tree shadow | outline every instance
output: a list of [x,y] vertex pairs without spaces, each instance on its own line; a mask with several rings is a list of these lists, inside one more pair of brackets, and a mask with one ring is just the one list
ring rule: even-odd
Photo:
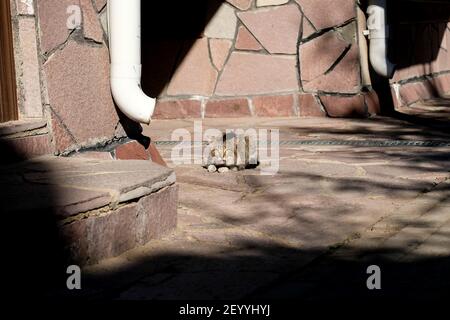
[[149,95],[153,97],[158,97],[164,90],[176,70],[189,52],[196,40],[202,36],[206,27],[224,0],[197,0],[195,1],[187,1],[177,2],[176,5],[170,2],[154,1],[142,1],[142,63],[143,67],[142,76],[142,89]]
[[[331,302],[344,300],[353,302],[400,301],[412,301],[443,300],[447,298],[450,285],[450,277],[448,271],[450,260],[448,256],[411,256],[402,248],[359,248],[346,255],[339,252],[348,253],[345,248],[324,250],[304,249],[296,249],[277,244],[242,240],[234,249],[222,248],[220,253],[208,254],[173,251],[135,260],[125,268],[95,275],[86,275],[84,280],[85,292],[79,298],[91,300],[131,299],[135,300],[182,300],[275,299],[294,299],[299,302],[304,301]],[[366,285],[368,277],[367,268],[372,265],[380,266],[382,273],[382,291],[369,291]],[[436,242],[432,244],[436,250],[442,249],[443,245]],[[450,237],[448,231],[434,236]],[[407,255],[409,260],[402,260],[397,257]]]

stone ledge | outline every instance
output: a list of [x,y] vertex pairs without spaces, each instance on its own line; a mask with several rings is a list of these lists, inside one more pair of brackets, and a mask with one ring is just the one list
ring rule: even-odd
[[98,149],[83,150],[70,154],[70,157],[87,159],[108,160],[142,160],[151,161],[162,166],[167,167],[167,164],[161,156],[156,146],[151,141],[147,145],[136,140],[124,141],[126,142],[117,143]]
[[50,154],[53,152],[53,148],[50,135],[48,133],[44,134],[38,134],[21,137],[0,137],[0,152],[1,156],[0,161],[0,165],[22,162],[32,158]]
[[434,76],[429,76],[425,78],[421,78],[414,81],[398,84],[398,94],[393,90],[394,101],[397,107],[404,106],[409,106],[417,102],[441,97],[444,98],[450,94],[450,73],[446,73]]
[[43,134],[48,133],[47,126],[47,121],[44,119],[25,119],[21,120],[13,121],[0,124],[0,137],[8,137],[6,138],[13,137],[22,137],[30,135]]
[[92,264],[104,259],[116,256],[139,245],[143,245],[153,239],[159,238],[176,227],[178,188],[175,184],[175,175],[172,170],[155,164],[149,161],[124,161],[47,157],[43,157],[17,164],[0,167],[0,179],[1,211],[9,227],[18,226],[18,241],[22,243],[41,243],[41,247],[46,248],[50,257],[63,257],[65,261],[78,263],[80,265]]
[[21,165],[9,166],[0,170],[0,185],[3,190],[3,195],[12,201],[3,204],[3,212],[25,212],[40,209],[51,209],[58,219],[65,219],[78,214],[102,208],[115,209],[119,204],[132,201],[148,195],[175,183],[176,177],[172,170],[147,161],[132,160],[128,161],[122,161],[69,158],[43,157],[25,162]]
[[116,209],[102,214],[89,216],[72,222],[61,227],[60,232],[64,248],[71,260],[81,265],[95,264],[101,260],[117,256],[138,246],[144,245],[152,240],[158,239],[176,228],[177,216],[178,186],[174,185],[164,188],[155,193],[142,198],[136,203],[127,204]]

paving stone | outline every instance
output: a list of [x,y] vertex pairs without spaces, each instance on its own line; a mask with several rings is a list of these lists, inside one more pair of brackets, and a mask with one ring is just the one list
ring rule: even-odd
[[[232,297],[241,297],[255,289],[260,285],[276,278],[278,274],[272,273],[243,272],[230,273],[220,272],[199,273],[201,274],[190,273],[175,275],[158,288],[139,283],[125,292],[123,292],[119,298],[122,300],[161,299],[170,299],[170,297],[180,299],[189,299],[195,291],[199,299],[209,300],[214,299],[229,299]],[[213,285],[206,289],[204,285],[208,283],[213,284],[219,278],[223,279],[222,284],[218,286]]]
[[[236,192],[240,192],[249,191],[249,187],[245,185],[239,184],[239,177],[235,175],[228,175],[224,176],[219,179],[215,176],[208,173],[201,167],[196,167],[194,168],[190,166],[188,167],[184,166],[175,168],[177,175],[177,180],[179,183],[196,185],[219,189],[227,190]],[[192,177],[196,177],[195,179]]]
[[444,257],[450,255],[450,237],[447,235],[450,234],[450,222],[448,222],[437,230],[414,250],[415,255]]

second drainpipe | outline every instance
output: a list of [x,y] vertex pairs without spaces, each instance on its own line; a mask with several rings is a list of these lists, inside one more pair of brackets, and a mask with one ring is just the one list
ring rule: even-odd
[[369,40],[370,38],[369,55],[371,64],[376,73],[384,77],[391,78],[393,77],[395,70],[395,65],[388,59],[388,48],[389,28],[387,24],[386,11],[386,0],[369,0],[367,12],[369,16],[367,21]]
[[113,97],[119,109],[129,118],[137,122],[145,124],[149,124],[155,108],[156,100],[147,96],[141,89],[141,0],[108,0],[108,20],[109,42],[111,62],[111,88]]

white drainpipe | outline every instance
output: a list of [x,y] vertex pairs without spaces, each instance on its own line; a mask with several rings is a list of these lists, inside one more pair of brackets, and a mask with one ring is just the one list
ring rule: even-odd
[[141,0],[108,0],[108,21],[109,41],[111,61],[111,88],[113,97],[118,107],[126,116],[135,121],[140,123],[149,124],[154,111],[156,100],[147,96],[141,89]]
[[389,60],[387,52],[389,33],[389,26],[387,25],[386,12],[386,0],[369,0],[367,12],[369,16],[367,21],[369,40],[370,38],[370,46],[369,51],[370,61],[373,68],[377,74],[391,79],[394,74],[395,70],[395,65]]

